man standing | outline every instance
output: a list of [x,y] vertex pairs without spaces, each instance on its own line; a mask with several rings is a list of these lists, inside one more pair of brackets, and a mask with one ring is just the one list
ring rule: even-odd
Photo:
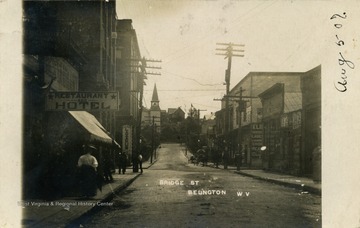
[[104,177],[106,182],[113,182],[113,179],[111,171],[112,166],[111,157],[110,159],[110,154],[107,152],[105,152],[103,156],[103,163]]
[[242,145],[239,146],[239,150],[235,155],[235,163],[237,167],[237,171],[240,171],[240,168],[242,164],[242,157],[243,149]]
[[125,152],[121,152],[119,155],[119,174],[125,174],[126,170],[127,162],[127,156]]
[[142,162],[143,157],[141,156],[143,155],[139,154],[138,158],[139,168],[140,166],[141,173],[143,173]]
[[81,156],[80,157],[78,161],[78,166],[80,169],[80,186],[83,198],[84,197],[92,197],[96,195],[97,191],[97,177],[96,170],[98,166],[98,163],[96,158],[92,155],[91,154],[96,151],[96,147],[92,145],[85,145],[83,146],[85,153],[85,154]]
[[223,161],[224,169],[227,169],[228,168],[229,156],[229,152],[227,147],[226,146],[223,154]]

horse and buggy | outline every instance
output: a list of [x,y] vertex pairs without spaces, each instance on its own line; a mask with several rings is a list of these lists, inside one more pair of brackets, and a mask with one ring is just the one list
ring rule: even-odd
[[204,149],[200,149],[196,151],[196,153],[189,158],[189,162],[195,165],[203,164],[202,165],[202,166],[206,166],[208,161],[208,157],[207,153]]

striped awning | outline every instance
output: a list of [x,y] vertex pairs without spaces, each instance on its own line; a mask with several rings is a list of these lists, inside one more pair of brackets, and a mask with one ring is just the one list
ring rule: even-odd
[[106,133],[106,130],[96,118],[91,114],[85,111],[69,111],[70,115],[87,130],[90,134],[90,141],[98,141],[106,143],[113,143],[113,139]]

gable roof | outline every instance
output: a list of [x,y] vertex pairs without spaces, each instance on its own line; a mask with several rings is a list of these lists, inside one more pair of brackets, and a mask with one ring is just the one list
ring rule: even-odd
[[168,114],[172,114],[176,112],[178,110],[175,108],[168,108]]
[[295,111],[302,109],[302,94],[297,92],[293,93],[285,93],[284,98],[284,113],[287,113]]

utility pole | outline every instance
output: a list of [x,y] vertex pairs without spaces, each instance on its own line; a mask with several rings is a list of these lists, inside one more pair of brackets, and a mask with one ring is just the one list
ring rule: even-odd
[[155,118],[160,118],[156,116],[152,116],[152,142],[150,162],[151,164],[153,161],[153,157],[155,154],[155,158],[156,160],[156,156],[155,141],[154,139],[156,127],[155,122]]
[[229,136],[230,122],[229,101],[229,96],[228,98],[230,87],[231,69],[232,61],[232,57],[244,57],[244,55],[239,55],[239,52],[244,52],[244,50],[234,49],[237,47],[242,47],[246,46],[242,44],[224,43],[215,43],[218,45],[227,46],[224,48],[216,48],[216,50],[221,51],[223,51],[223,53],[216,53],[216,55],[221,55],[225,56],[225,60],[227,57],[228,61],[228,66],[225,72],[226,91],[225,104],[225,132],[226,144],[230,143],[229,142]]
[[[141,60],[140,58],[141,65],[140,67],[142,80],[143,80],[147,79],[147,75],[162,75],[159,73],[151,72],[147,72],[146,69],[148,68],[157,69],[161,69],[161,67],[148,66],[147,63],[148,62],[161,62],[161,60],[153,60],[142,58]],[[139,109],[138,118],[137,135],[137,139],[140,139],[141,133],[142,112],[143,108],[142,102],[143,98],[143,93],[144,89],[143,88],[146,84],[144,81],[142,85],[140,88],[140,92]],[[138,146],[137,148],[139,148]]]
[[200,140],[201,131],[200,116],[200,111],[208,111],[206,110],[202,110],[198,109],[197,112],[198,110],[198,126],[199,124],[198,136],[199,142]]
[[151,155],[150,162],[152,165],[153,161],[153,157],[154,145],[154,141],[155,125],[155,116],[152,116],[152,144]]
[[[149,68],[154,69],[161,69],[161,67],[149,66],[146,64],[149,62],[158,63],[162,61],[160,60],[155,60],[147,59],[144,57],[140,59],[130,59],[131,61],[136,62],[138,63],[135,65],[130,64],[130,67],[138,67],[140,68],[140,72],[132,72],[135,73],[139,73],[141,80],[140,92],[139,105],[138,120],[136,128],[136,157],[137,157],[140,151],[140,143],[141,131],[142,115],[143,106],[142,102],[143,98],[144,85],[146,85],[145,80],[146,78],[147,80],[147,75],[161,75],[160,73],[152,72],[148,72],[145,70]],[[151,155],[151,164],[152,162],[152,153]]]
[[[239,120],[238,135],[239,149],[241,154],[242,138],[242,133],[241,129],[242,121],[241,113],[244,111],[246,111],[246,102],[248,101],[243,100],[244,98],[247,99],[257,98],[259,97],[251,96],[244,96],[243,93],[245,91],[241,86],[239,89],[239,96],[230,96],[232,95],[225,96],[229,99],[231,99],[231,101],[237,101],[238,103]],[[217,101],[221,101],[224,99],[213,99]],[[239,170],[239,167],[238,168]]]

